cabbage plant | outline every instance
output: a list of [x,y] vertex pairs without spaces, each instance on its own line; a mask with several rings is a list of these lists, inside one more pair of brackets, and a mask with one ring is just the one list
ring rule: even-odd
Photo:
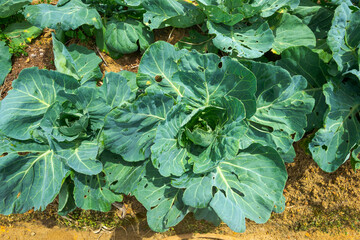
[[[229,57],[221,58],[214,54],[201,54],[195,51],[177,50],[170,44],[163,42],[156,42],[146,51],[141,61],[137,77],[140,94],[133,102],[113,109],[106,118],[104,128],[104,147],[112,152],[104,155],[103,162],[112,162],[103,166],[112,190],[118,193],[133,193],[148,211],[147,215],[149,226],[156,231],[164,231],[180,222],[188,213],[193,212],[198,219],[206,219],[218,224],[222,221],[235,231],[240,232],[245,231],[245,217],[262,224],[266,222],[272,211],[282,211],[284,207],[283,191],[287,177],[284,161],[292,161],[293,153],[292,143],[303,136],[306,125],[306,114],[310,113],[314,104],[314,99],[303,91],[307,85],[306,79],[300,76],[291,77],[289,73],[281,68],[267,64],[252,62],[241,63]],[[125,173],[126,181],[121,176]]]

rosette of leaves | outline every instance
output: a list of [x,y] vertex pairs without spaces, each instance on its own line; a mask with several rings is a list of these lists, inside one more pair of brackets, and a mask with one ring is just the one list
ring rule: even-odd
[[89,82],[80,86],[78,80],[62,73],[34,68],[30,68],[22,71],[19,76],[13,83],[13,88],[1,102],[0,110],[2,114],[0,125],[1,153],[8,153],[0,160],[0,178],[3,183],[0,188],[0,194],[1,198],[0,209],[1,214],[23,213],[33,208],[43,210],[60,193],[59,211],[64,214],[77,207],[102,211],[109,211],[113,202],[122,200],[121,195],[113,193],[109,188],[109,183],[104,180],[103,165],[98,159],[103,150],[101,134],[105,116],[111,109],[133,99],[135,95],[127,85],[127,79],[118,74],[107,74],[104,80],[104,85],[100,88],[93,82]]
[[111,189],[116,192],[135,195],[148,211],[147,215],[149,226],[156,231],[164,231],[180,222],[191,211],[197,219],[206,219],[218,225],[222,220],[235,231],[240,232],[245,231],[245,217],[262,224],[266,222],[272,211],[278,212],[284,209],[284,200],[282,193],[287,177],[283,159],[292,154],[292,142],[302,137],[306,123],[306,116],[313,108],[314,100],[303,91],[306,87],[306,80],[299,76],[293,77],[286,71],[273,65],[248,62],[246,67],[234,59],[227,57],[220,58],[214,54],[201,54],[195,51],[178,50],[168,43],[158,41],[146,51],[142,58],[137,76],[137,82],[142,93],[132,103],[113,109],[105,120],[104,133],[105,148],[111,151],[102,156],[107,180],[111,183]]

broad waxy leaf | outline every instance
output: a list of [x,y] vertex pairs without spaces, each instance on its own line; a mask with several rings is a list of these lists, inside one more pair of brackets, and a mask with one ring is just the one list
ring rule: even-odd
[[318,131],[309,146],[309,149],[315,161],[323,171],[330,172],[335,171],[340,165],[346,161],[351,150],[358,142],[360,138],[360,90],[358,82],[352,82],[350,80],[344,83],[341,83],[337,86],[332,83],[324,84],[323,89],[329,109],[325,119],[325,126]]
[[23,69],[18,78],[12,82],[13,90],[9,90],[9,95],[1,102],[0,111],[2,115],[0,119],[0,131],[9,137],[20,140],[26,140],[31,139],[32,131],[38,127],[44,115],[48,109],[56,100],[57,92],[61,90],[66,90],[70,91],[80,86],[78,82],[73,78],[61,73],[33,68]]
[[168,121],[164,121],[157,127],[155,141],[154,139],[155,144],[151,148],[151,156],[153,164],[159,171],[161,175],[165,176],[169,176],[172,174],[177,176],[181,176],[188,168],[187,163],[187,152],[186,148],[182,148],[178,146],[177,140],[181,125],[187,116],[184,105],[178,105],[167,115]]
[[74,183],[67,178],[63,183],[60,190],[59,194],[59,198],[58,213],[60,216],[65,216],[72,211],[76,209],[76,206],[73,194],[74,188]]
[[243,13],[241,11],[244,4],[240,1],[235,1],[231,0],[226,1],[206,0],[201,0],[197,1],[199,5],[207,16],[208,20],[209,20],[215,23],[222,23],[228,25],[233,25],[239,22],[245,17]]
[[46,4],[30,5],[25,8],[24,15],[27,21],[36,26],[40,28],[46,28],[57,29],[59,24],[62,30],[66,31],[71,29],[74,30],[83,25],[88,25],[93,26],[97,29],[101,29],[102,25],[101,17],[95,9],[89,8],[89,5],[85,4],[80,0],[72,0],[64,5],[60,6],[55,6],[50,4]]
[[[103,91],[103,95],[106,96],[107,105],[111,107],[111,109],[119,107],[128,102],[132,102],[136,96],[135,91],[138,89],[131,89],[131,82],[125,77],[129,76],[124,76],[126,71],[122,71],[119,73],[110,72],[105,74],[105,78],[103,80],[103,84],[100,91]],[[133,81],[136,82],[136,76],[132,76],[134,77]],[[130,74],[136,74],[128,72]]]
[[321,128],[323,124],[324,115],[327,109],[327,106],[325,102],[325,97],[322,91],[322,87],[327,81],[327,72],[328,68],[325,64],[319,57],[319,55],[313,52],[307,47],[294,47],[288,49],[283,52],[281,60],[277,61],[276,65],[280,66],[288,71],[292,75],[301,75],[305,77],[308,83],[308,87],[305,91],[310,95],[316,100],[315,106],[312,112],[307,117],[308,124],[306,130],[309,131],[316,128]]
[[290,47],[297,46],[302,46],[313,47],[316,45],[316,41],[315,36],[311,29],[300,20],[300,19],[293,15],[287,14],[289,13],[285,13],[278,16],[281,20],[273,26],[274,30],[275,39],[273,45],[273,49],[278,53],[280,53],[286,49]]
[[141,52],[145,51],[149,46],[150,44],[154,42],[154,37],[152,32],[148,31],[146,27],[140,22],[132,19],[127,19],[126,21],[122,22],[116,20],[114,21],[110,21],[106,27],[105,37],[107,46],[112,50],[119,53],[124,54],[135,52],[140,48]]
[[144,81],[137,80],[139,87],[143,88],[147,87],[156,82],[156,78],[160,80],[159,84],[164,92],[169,93],[174,93],[175,95],[182,96],[182,91],[178,85],[173,82],[172,77],[173,74],[178,71],[178,62],[182,55],[189,53],[185,50],[176,50],[170,43],[159,41],[151,45],[151,47],[147,49],[142,57],[139,67],[138,74],[147,75]]
[[256,80],[254,75],[247,69],[236,61],[228,57],[219,58],[219,57],[213,54],[202,55],[194,51],[183,56],[180,60],[180,72],[173,74],[173,81],[185,89],[183,94],[185,103],[189,104],[194,107],[201,107],[210,105],[222,98],[228,96],[234,97],[242,101],[245,107],[247,118],[251,117],[256,111],[255,95],[256,89]]
[[240,57],[247,58],[257,58],[262,56],[266,52],[271,49],[272,45],[274,41],[274,37],[272,32],[267,22],[261,23],[255,23],[250,26],[247,26],[241,23],[237,24],[233,26],[229,26],[218,24],[208,21],[207,25],[210,34],[215,34],[216,36],[213,40],[214,45],[221,50],[225,52],[235,54]]
[[103,170],[103,166],[101,162],[97,160],[97,158],[99,151],[99,147],[97,141],[83,141],[71,148],[63,149],[57,152],[58,155],[66,159],[66,164],[71,168],[77,172],[88,175],[95,175],[99,173]]
[[146,166],[146,173],[139,183],[138,187],[135,190],[134,194],[138,201],[142,203],[144,207],[148,210],[147,217],[148,223],[151,229],[155,231],[162,232],[166,231],[168,228],[177,224],[184,218],[189,211],[189,208],[183,203],[182,198],[183,190],[174,188],[170,184],[170,178],[165,178],[159,174],[157,169],[155,169],[149,162]]
[[82,84],[90,80],[96,80],[101,79],[102,75],[99,65],[102,61],[94,52],[90,50],[85,47],[73,44],[67,48],[64,44],[57,40],[53,33],[53,41],[54,61],[57,71],[71,76],[80,81]]
[[[259,143],[265,146],[270,146],[277,150],[284,159],[286,159],[288,152],[292,147],[292,143],[301,139],[305,132],[306,122],[306,115],[312,112],[314,104],[314,99],[302,90],[306,89],[307,83],[306,79],[301,76],[297,76],[291,77],[289,73],[282,68],[268,64],[255,62],[248,62],[248,68],[254,73],[257,78],[257,109],[255,115],[248,119],[249,128],[246,134],[247,140],[242,139],[240,148],[245,148],[253,143]],[[292,161],[292,159],[288,159],[285,161]]]
[[174,0],[169,0],[165,1],[161,0],[143,0],[141,6],[145,8],[146,12],[144,15],[144,24],[150,28],[150,30],[171,26],[179,28],[183,28],[190,27],[194,25],[202,23],[204,20],[204,14],[194,5],[186,1],[182,0],[178,1]]
[[334,17],[332,22],[332,26],[328,34],[327,42],[330,48],[333,53],[333,57],[338,66],[338,71],[348,70],[358,64],[358,58],[359,58],[357,50],[360,44],[360,11],[352,12],[350,8],[343,2],[335,11]]
[[0,18],[5,18],[15,14],[16,13],[24,6],[32,2],[31,0],[2,0],[0,3]]
[[190,30],[189,33],[189,37],[185,37],[175,44],[176,47],[180,49],[195,50],[196,50],[201,53],[213,53],[217,54],[218,50],[214,45],[212,41],[211,41],[213,37],[203,35],[198,32],[194,30]]
[[110,211],[112,203],[116,202],[122,202],[122,196],[114,193],[109,189],[109,183],[106,181],[103,173],[97,174],[99,175],[90,176],[76,173],[74,181],[75,185],[74,192],[74,196],[76,204],[79,207],[86,210],[95,210],[105,212]]
[[0,165],[0,177],[2,184],[0,187],[0,195],[2,200],[0,204],[0,210],[1,214],[23,213],[28,211],[33,208],[37,210],[41,209],[44,210],[46,206],[52,202],[57,195],[61,188],[62,180],[66,175],[68,170],[59,157],[56,156],[52,150],[48,150],[37,154],[31,153],[25,156],[21,156],[16,153],[11,153],[6,156],[1,158]]
[[27,43],[30,43],[32,39],[36,38],[38,36],[42,33],[41,29],[28,23],[29,22],[23,21],[25,22],[19,22],[13,23],[8,26],[4,29],[4,33],[5,35],[13,44],[18,45],[23,45]]
[[124,108],[114,109],[107,117],[104,129],[104,134],[105,146],[111,151],[120,155],[127,161],[133,162],[144,160],[150,156],[150,146],[151,146],[156,133],[156,128],[160,122],[165,120],[167,113],[174,104],[174,100],[170,97],[166,96],[162,93],[148,92],[145,96],[141,97],[132,104]]
[[11,69],[12,68],[11,55],[9,51],[9,47],[7,47],[3,41],[0,41],[0,85],[2,85],[4,81],[6,76],[7,76]]
[[233,159],[221,162],[215,171],[214,182],[214,186],[218,189],[210,203],[210,205],[221,219],[233,230],[239,232],[245,231],[245,217],[250,219],[258,223],[263,223],[268,220],[273,209],[275,202],[281,197],[287,178],[287,174],[284,163],[276,151],[271,148],[262,146],[258,144],[254,144],[247,149],[239,153],[239,155]]
[[264,17],[268,17],[274,14],[276,11],[285,6],[290,7],[290,9],[294,9],[299,5],[300,1],[301,0],[256,0],[251,3],[252,8],[253,7],[261,7],[261,16]]
[[138,163],[124,161],[121,156],[112,153],[108,151],[104,151],[100,158],[104,166],[104,172],[106,175],[106,180],[110,185],[110,189],[118,193],[122,193],[127,195],[133,193],[137,187],[137,185],[144,176],[145,172],[145,167],[149,161],[138,162]]

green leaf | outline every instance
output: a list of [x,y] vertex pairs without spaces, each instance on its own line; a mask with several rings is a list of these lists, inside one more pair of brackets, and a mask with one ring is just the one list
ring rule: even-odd
[[281,60],[277,61],[275,64],[287,70],[292,75],[301,75],[305,77],[308,83],[308,87],[305,91],[315,99],[316,101],[314,109],[307,117],[308,124],[306,130],[310,131],[313,129],[322,127],[323,123],[324,115],[327,109],[327,106],[325,102],[325,97],[322,91],[322,87],[327,81],[328,73],[327,75],[328,68],[326,64],[319,58],[319,55],[313,52],[307,47],[295,47],[287,49],[283,52],[281,56]]
[[107,117],[104,129],[104,137],[106,148],[115,153],[119,154],[127,161],[135,162],[144,160],[150,156],[150,147],[155,137],[157,127],[160,122],[165,120],[167,113],[174,104],[174,100],[170,97],[166,96],[161,92],[157,93],[153,92],[147,92],[147,95],[141,97],[132,104],[124,108],[114,109]]
[[[33,208],[36,210],[44,210],[48,204],[52,202],[60,191],[62,180],[66,175],[68,171],[60,158],[55,155],[53,151],[48,149],[47,151],[38,153],[31,153],[24,156],[21,156],[16,153],[12,153],[6,156],[1,158],[0,165],[0,179],[3,184],[0,187],[0,196],[2,200],[0,204],[0,210],[1,214],[24,213]],[[36,152],[35,148],[32,152]]]
[[31,0],[5,0],[0,2],[0,18],[6,18],[16,13],[24,6],[32,2]]
[[23,22],[19,22],[13,23],[6,27],[3,32],[8,39],[15,45],[25,45],[26,43],[30,43],[32,39],[36,38],[38,36],[43,32],[40,28],[36,27],[25,21]]
[[144,24],[150,28],[150,30],[171,26],[179,28],[185,28],[190,27],[194,25],[202,23],[204,20],[204,14],[197,7],[190,3],[185,1],[167,0],[169,1],[157,0],[143,0],[141,6],[145,8],[146,12],[144,15]]
[[190,51],[192,50],[196,50],[201,53],[218,53],[218,49],[216,48],[212,42],[213,37],[211,36],[202,35],[202,34],[194,30],[189,30],[189,37],[185,37],[175,44],[175,48],[176,47],[180,49],[186,49]]
[[307,85],[306,79],[300,76],[291,77],[287,71],[279,67],[268,64],[255,62],[248,62],[247,67],[254,73],[257,78],[257,109],[255,115],[248,119],[249,129],[245,135],[247,139],[242,139],[240,148],[244,149],[253,143],[259,143],[265,146],[270,146],[277,150],[284,159],[287,159],[287,154],[292,147],[292,143],[301,139],[305,133],[306,121],[306,115],[311,112],[314,106],[314,99],[304,91]]
[[285,13],[280,15],[281,20],[273,26],[274,30],[275,40],[273,44],[273,49],[278,53],[280,53],[286,49],[290,47],[297,46],[302,46],[313,47],[316,45],[316,41],[315,36],[311,29],[300,20],[300,19],[293,15],[287,14],[289,13]]
[[82,142],[70,147],[64,148],[55,152],[60,156],[65,159],[66,164],[71,168],[77,172],[88,175],[95,175],[101,172],[103,168],[102,164],[97,158],[99,151],[98,141],[82,141]]
[[0,131],[9,137],[20,140],[26,140],[31,139],[32,131],[38,127],[44,115],[48,109],[56,100],[57,92],[61,90],[71,91],[79,86],[78,82],[73,78],[61,73],[33,68],[29,68],[23,70],[19,75],[18,79],[14,80],[12,84],[13,88],[5,99],[1,101],[0,111],[2,115],[0,119]]
[[150,46],[145,52],[142,58],[139,67],[138,74],[147,76],[143,82],[138,80],[138,84],[141,88],[147,87],[156,82],[156,79],[160,79],[158,85],[161,86],[163,91],[167,93],[172,93],[179,96],[182,96],[181,90],[179,86],[173,82],[172,77],[173,74],[178,71],[178,62],[182,55],[189,53],[185,50],[177,50],[170,44],[162,41],[158,41]]
[[59,200],[58,213],[60,216],[64,216],[76,209],[76,206],[73,194],[74,188],[74,184],[68,177],[64,182],[60,190],[59,195]]
[[166,176],[170,176],[171,173],[176,176],[180,176],[188,169],[187,162],[187,152],[186,148],[181,148],[178,144],[178,134],[183,122],[187,116],[185,109],[185,105],[177,105],[173,110],[169,112],[167,116],[168,120],[163,122],[157,127],[155,141],[151,148],[151,157],[153,164],[159,171],[161,175]]
[[6,77],[12,68],[11,56],[12,56],[9,51],[9,47],[7,47],[3,41],[0,41],[0,85],[2,85]]
[[329,106],[329,110],[325,119],[325,126],[316,133],[309,146],[309,149],[315,161],[320,167],[323,170],[327,172],[333,172],[342,164],[346,161],[351,150],[358,142],[360,138],[360,116],[360,90],[358,82],[349,80],[338,85],[331,83],[325,84],[323,87],[324,94],[326,98],[326,102]]
[[214,102],[219,102],[221,98],[228,96],[234,97],[240,100],[244,105],[246,110],[246,114],[248,118],[252,116],[256,110],[255,94],[256,90],[256,80],[254,75],[247,69],[236,61],[228,57],[219,58],[219,57],[213,54],[202,55],[194,51],[183,56],[180,60],[180,71],[173,75],[172,80],[178,85],[184,88],[184,102],[196,108],[217,104]]
[[358,146],[358,147],[352,150],[351,159],[351,164],[355,172],[356,172],[356,170],[360,169],[360,146]]
[[350,8],[344,3],[336,8],[330,31],[329,30],[327,41],[329,46],[333,53],[333,57],[338,66],[339,71],[351,69],[354,65],[358,65],[358,54],[357,50],[360,44],[360,37],[359,33],[360,29],[360,11],[352,12]]
[[60,6],[55,6],[50,4],[46,4],[30,5],[25,8],[24,15],[27,21],[36,26],[40,28],[46,28],[57,29],[59,25],[62,30],[67,31],[71,29],[74,30],[85,24],[92,26],[99,30],[102,26],[101,18],[98,12],[94,9],[90,8],[88,4],[84,4],[81,0],[72,0],[64,5]]
[[73,44],[67,48],[64,44],[57,40],[53,33],[53,41],[54,61],[57,71],[71,76],[82,82],[82,84],[90,80],[97,80],[101,79],[102,75],[99,65],[102,61],[96,54],[96,53],[90,50],[85,47]]
[[275,12],[281,8],[285,7],[289,7],[290,9],[294,9],[299,6],[300,0],[269,0],[265,1],[261,0],[256,0],[251,3],[252,8],[253,7],[261,7],[261,16],[264,17],[268,17],[274,14]]
[[109,189],[109,184],[106,180],[103,173],[97,174],[99,175],[90,176],[76,173],[74,181],[75,185],[74,194],[75,201],[77,206],[85,210],[94,210],[99,211],[106,212],[110,211],[112,203],[117,202],[121,202],[123,198],[121,195],[116,194]]
[[241,11],[243,6],[243,5],[242,1],[224,1],[204,0],[199,0],[197,2],[207,16],[208,20],[209,20],[215,23],[222,23],[228,25],[233,25],[239,22],[245,17]]
[[116,21],[111,21],[107,24],[106,28],[105,37],[107,46],[112,50],[119,53],[123,54],[127,54],[135,52],[139,49],[142,53],[148,48],[150,44],[154,42],[154,36],[152,32],[147,30],[147,28],[140,22],[132,19],[128,19],[124,22]]
[[215,34],[216,36],[213,40],[214,45],[222,51],[227,53],[234,54],[240,57],[247,58],[257,58],[262,56],[266,52],[271,49],[272,45],[274,41],[274,37],[272,32],[267,22],[261,23],[262,22],[255,23],[250,26],[245,25],[241,23],[231,26],[213,23],[208,20],[207,25],[210,34]]
[[[107,105],[111,107],[111,109],[122,106],[126,103],[134,101],[134,100],[136,96],[136,92],[132,91],[131,86],[132,82],[128,81],[124,74],[125,71],[121,71],[120,73],[116,73],[112,72],[106,73],[103,82],[101,89],[103,92],[104,96],[106,96]],[[135,78],[134,81],[136,81]]]
[[134,194],[138,201],[142,203],[147,210],[147,218],[149,226],[153,231],[162,232],[179,223],[186,215],[189,211],[188,207],[182,202],[182,190],[171,187],[169,178],[165,178],[159,174],[157,169],[155,169],[149,162],[146,167],[146,173],[139,183],[138,187],[135,190]]
[[104,165],[104,172],[106,175],[106,180],[110,185],[110,189],[117,193],[122,193],[127,195],[131,194],[135,191],[140,180],[144,177],[146,164],[150,161],[136,162],[131,162],[124,161],[122,157],[118,155],[112,153],[108,151],[104,151],[100,157],[101,160]]
[[245,231],[245,217],[258,223],[265,223],[269,218],[275,203],[280,199],[287,179],[287,173],[283,162],[277,152],[271,148],[262,146],[258,144],[254,144],[247,149],[240,152],[238,156],[233,159],[222,161],[214,172],[214,186],[217,190],[213,198],[210,203],[210,205],[221,219],[234,231],[239,232]]

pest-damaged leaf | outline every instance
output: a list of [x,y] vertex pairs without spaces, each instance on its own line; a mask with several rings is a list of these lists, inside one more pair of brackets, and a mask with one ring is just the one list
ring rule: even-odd
[[262,22],[255,23],[250,26],[241,23],[231,26],[220,24],[216,24],[208,20],[207,25],[210,34],[215,34],[216,36],[213,40],[214,45],[218,48],[224,52],[228,53],[232,53],[240,57],[247,58],[257,58],[262,56],[266,52],[271,49],[272,45],[274,41],[274,36],[267,22],[261,23]]
[[151,229],[155,231],[162,232],[166,231],[168,228],[177,224],[184,218],[189,211],[189,208],[183,203],[182,198],[183,190],[174,188],[170,184],[171,180],[160,175],[156,169],[149,162],[146,166],[146,173],[139,183],[138,187],[135,189],[134,194],[138,201],[140,201],[148,211],[147,216],[148,223]]
[[300,19],[293,15],[286,13],[283,14],[279,14],[280,20],[271,27],[274,31],[275,39],[273,45],[273,49],[279,54],[286,49],[290,47],[297,46],[302,46],[313,47],[316,45],[316,41],[315,36],[311,29],[300,20]]
[[349,80],[336,85],[333,83],[328,83],[323,86],[324,93],[329,109],[325,119],[325,126],[318,131],[309,146],[309,149],[315,161],[323,171],[330,172],[334,171],[347,160],[351,150],[358,142],[360,138],[360,116],[360,90],[358,82]]
[[310,95],[316,100],[314,109],[307,117],[308,124],[307,125],[306,130],[309,131],[316,128],[321,128],[323,124],[324,115],[327,109],[327,106],[325,102],[325,97],[322,91],[322,87],[327,81],[327,72],[328,68],[326,64],[319,58],[319,55],[313,52],[309,48],[305,47],[293,47],[284,51],[281,56],[282,56],[281,60],[277,61],[275,64],[287,70],[292,75],[301,75],[307,79],[308,85],[305,91]]
[[359,60],[357,59],[359,58],[357,50],[360,44],[360,11],[352,12],[350,8],[344,3],[336,8],[331,28],[328,34],[327,42],[330,48],[333,53],[333,58],[337,64],[339,71],[351,69],[354,65],[358,65]]
[[241,148],[245,148],[253,143],[259,143],[265,146],[270,146],[277,150],[286,162],[293,160],[288,158],[288,152],[292,147],[292,143],[301,139],[305,133],[306,121],[306,115],[312,112],[314,104],[314,99],[305,92],[307,85],[306,79],[301,76],[297,76],[291,77],[287,71],[279,67],[268,64],[255,62],[247,62],[247,66],[255,75],[257,79],[257,109],[255,114],[248,119],[249,129],[245,137],[241,142]]
[[122,196],[114,193],[109,189],[109,183],[106,181],[103,173],[97,174],[99,175],[90,176],[76,173],[74,181],[75,185],[74,192],[74,198],[77,206],[83,209],[88,210],[93,210],[105,212],[110,211],[112,203],[117,202],[122,202]]
[[191,26],[202,23],[204,20],[204,15],[201,10],[191,3],[182,0],[178,1],[174,0],[169,0],[165,1],[161,0],[143,0],[141,6],[145,8],[146,12],[144,15],[144,24],[150,28],[150,30],[171,26],[181,28],[191,27]]
[[83,25],[88,25],[93,26],[97,29],[100,29],[102,26],[102,21],[100,16],[98,12],[94,9],[90,8],[88,4],[84,4],[81,0],[72,0],[64,5],[60,6],[55,6],[50,4],[46,4],[30,5],[25,8],[24,15],[27,21],[36,26],[40,28],[46,28],[57,29],[59,25],[62,30],[66,31],[71,29],[74,30]]

